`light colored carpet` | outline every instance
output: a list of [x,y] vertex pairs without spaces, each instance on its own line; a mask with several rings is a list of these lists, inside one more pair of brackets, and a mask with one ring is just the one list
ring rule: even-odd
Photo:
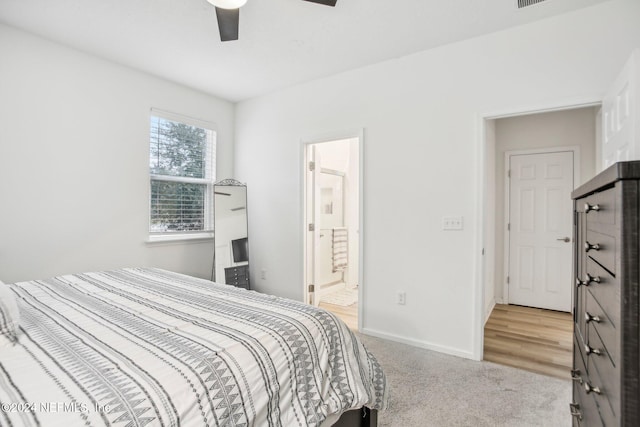
[[343,288],[336,291],[330,293],[326,295],[322,295],[321,302],[342,306],[348,306],[352,305],[356,303],[358,298],[358,289]]
[[569,404],[571,400],[571,381],[546,376],[488,362],[479,362],[447,355],[381,339],[359,334],[364,344],[376,357],[384,369],[390,389],[391,397],[389,409],[379,413],[378,425],[382,427],[433,426],[468,426],[472,427],[490,426],[519,427],[542,426],[556,427],[571,426],[571,418],[569,414]]

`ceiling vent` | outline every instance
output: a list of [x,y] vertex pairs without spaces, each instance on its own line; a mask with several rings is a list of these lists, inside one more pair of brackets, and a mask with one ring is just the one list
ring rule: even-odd
[[540,3],[545,1],[547,0],[517,0],[517,5],[519,9],[522,8],[534,5],[535,4]]

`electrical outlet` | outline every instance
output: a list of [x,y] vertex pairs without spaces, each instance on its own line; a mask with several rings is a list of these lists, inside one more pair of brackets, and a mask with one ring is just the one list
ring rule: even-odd
[[399,305],[405,305],[406,303],[406,293],[401,291],[400,291],[396,293],[396,303]]
[[262,280],[266,280],[267,272],[267,270],[266,269],[262,269],[261,272],[260,276]]
[[453,230],[463,230],[463,216],[444,216],[442,219],[442,230],[452,231]]

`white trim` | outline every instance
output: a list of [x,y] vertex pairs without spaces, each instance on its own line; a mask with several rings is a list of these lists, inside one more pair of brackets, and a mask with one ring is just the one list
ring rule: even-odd
[[441,345],[393,334],[390,334],[373,329],[367,328],[363,328],[360,333],[384,339],[409,345],[415,347],[421,348],[455,356],[464,358],[477,360],[474,356],[472,352],[466,351],[451,347]]
[[580,97],[568,99],[564,102],[552,103],[545,103],[530,105],[526,107],[518,108],[509,108],[481,114],[480,117],[485,120],[491,120],[528,115],[550,112],[556,112],[598,106],[602,104],[602,99],[593,97]]
[[[163,175],[148,173],[149,178],[147,220],[148,239],[144,243],[175,242],[185,242],[206,239],[213,239],[213,222],[214,212],[213,199],[214,185],[216,181],[217,165],[217,131],[214,123],[208,121],[150,107],[149,120],[150,125],[154,117],[204,129],[207,135],[206,152],[206,161],[205,178],[198,178]],[[203,230],[193,233],[168,232],[158,233],[151,231],[151,188],[153,181],[163,181],[205,185],[206,189],[204,197],[205,212]],[[150,143],[146,146],[150,151]]]
[[303,274],[302,278],[303,290],[303,300],[306,304],[309,298],[307,284],[307,235],[306,228],[308,223],[306,206],[307,186],[307,150],[310,145],[334,141],[354,139],[358,139],[359,175],[359,201],[358,266],[358,330],[362,331],[364,323],[364,307],[365,303],[364,290],[365,286],[364,249],[364,163],[364,129],[360,128],[358,129],[324,133],[306,138],[300,139],[301,177],[301,195],[302,211],[300,227],[303,231],[302,248],[302,256]]
[[530,149],[516,150],[505,151],[504,156],[504,221],[502,225],[504,231],[503,262],[503,276],[504,280],[503,287],[503,300],[505,304],[509,304],[509,285],[506,279],[509,275],[510,255],[511,257],[510,244],[510,231],[506,228],[510,221],[510,179],[509,174],[511,157],[523,155],[541,154],[545,154],[565,152],[571,152],[573,155],[573,189],[580,183],[581,170],[580,159],[580,146],[566,146],[564,147],[554,147]]
[[476,126],[480,139],[476,147],[476,156],[479,160],[477,171],[478,175],[476,181],[476,198],[475,203],[478,214],[476,216],[476,229],[474,247],[477,250],[474,262],[475,280],[476,285],[472,290],[474,303],[473,306],[473,320],[472,341],[472,354],[471,358],[475,360],[482,360],[484,343],[484,322],[483,322],[485,307],[485,291],[484,287],[485,275],[484,232],[484,213],[486,208],[484,205],[486,186],[485,181],[486,175],[485,171],[486,167],[486,118],[477,115]]
[[483,324],[483,328],[484,326],[489,319],[495,307],[498,303],[494,300],[492,304],[490,309],[485,312],[485,319]]
[[154,181],[160,181],[175,182],[197,184],[208,185],[212,185],[214,184],[213,180],[202,178],[184,177],[178,176],[166,175],[150,174],[150,179]]
[[215,132],[217,133],[216,124],[210,121],[199,118],[189,116],[160,109],[154,108],[150,108],[150,115],[163,118],[167,120],[178,122],[201,128]]
[[202,241],[213,241],[214,237],[213,232],[202,232],[204,233],[182,234],[178,233],[172,234],[167,234],[149,235],[149,239],[144,242],[150,244],[165,243],[188,242],[192,242],[199,243]]
[[475,285],[473,291],[474,305],[474,329],[472,333],[472,360],[483,360],[484,334],[484,289],[486,285],[484,281],[484,256],[482,252],[484,244],[484,217],[488,207],[484,204],[485,185],[484,181],[486,165],[486,121],[508,117],[532,114],[538,112],[552,112],[601,105],[603,97],[595,96],[558,100],[544,104],[515,107],[511,107],[491,112],[478,113],[476,117],[477,123],[477,169],[476,188],[477,226],[475,246],[476,251],[475,264]]

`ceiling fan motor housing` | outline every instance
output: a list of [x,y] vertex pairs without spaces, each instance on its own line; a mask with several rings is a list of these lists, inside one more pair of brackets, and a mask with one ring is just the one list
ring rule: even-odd
[[[238,40],[239,34],[239,8],[245,4],[247,0],[206,0],[215,6],[221,42]],[[304,0],[310,2],[335,7],[337,0]]]

